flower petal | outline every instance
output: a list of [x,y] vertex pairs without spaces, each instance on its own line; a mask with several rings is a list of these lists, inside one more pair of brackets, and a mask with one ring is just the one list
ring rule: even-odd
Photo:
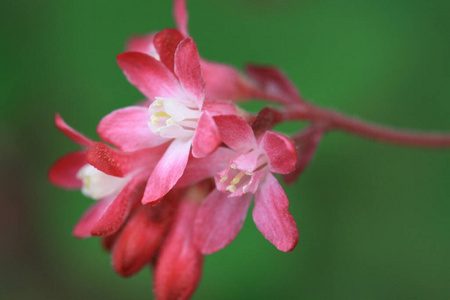
[[159,56],[154,46],[153,41],[155,34],[156,33],[150,33],[152,34],[131,37],[128,41],[126,47],[126,51],[140,52],[151,56],[159,60]]
[[228,197],[228,193],[221,192],[216,189],[205,198],[200,207],[195,220],[194,231],[194,239],[202,254],[211,254],[220,250],[232,242],[240,231],[246,218],[247,212],[252,200],[252,194],[245,194],[239,197]]
[[200,116],[193,138],[193,144],[192,153],[194,157],[199,158],[204,157],[210,154],[215,151],[221,142],[217,127],[211,115],[207,112],[203,112]]
[[92,141],[92,140],[86,137],[72,128],[63,120],[59,114],[55,114],[55,124],[58,129],[70,139],[74,142],[82,146],[89,146],[89,145]]
[[135,176],[130,181],[115,198],[110,203],[107,207],[104,212],[92,228],[91,233],[92,236],[103,236],[111,234],[118,230],[126,219],[133,205],[135,205],[141,198],[143,193],[145,180],[139,176]]
[[147,204],[158,200],[171,190],[183,173],[187,163],[190,151],[191,140],[174,139],[158,163],[148,181],[142,201],[143,204]]
[[260,87],[262,88],[265,95],[268,99],[284,104],[297,104],[303,102],[296,88],[283,72],[278,69],[273,67],[250,65],[245,68],[248,75],[253,79],[260,83]]
[[243,118],[236,115],[223,115],[219,116],[215,116],[214,120],[218,128],[221,140],[228,146],[234,150],[238,152],[244,153],[256,147],[256,140],[254,136],[253,132],[250,126]]
[[204,79],[206,83],[206,99],[211,100],[220,100],[235,101],[244,100],[257,97],[256,90],[251,81],[246,78],[235,69],[233,67],[223,64],[202,60],[200,61]]
[[189,36],[187,28],[188,22],[188,14],[186,6],[186,0],[175,0],[174,3],[173,13],[175,21],[177,27],[184,36]]
[[176,185],[177,188],[181,188],[186,187],[207,178],[212,177],[218,172],[224,169],[228,164],[231,158],[235,156],[235,152],[227,148],[223,147],[219,147],[215,152],[207,156],[202,158],[198,158],[190,157],[187,165],[182,177],[178,181]]
[[196,44],[192,38],[186,38],[179,44],[175,54],[175,73],[178,77],[183,88],[197,104],[200,109],[204,99],[204,88],[205,86],[200,65],[200,59]]
[[255,197],[255,205],[253,211],[253,218],[256,225],[259,230],[263,235],[267,239],[281,251],[288,252],[293,250],[297,244],[298,240],[298,231],[296,226],[296,222],[288,210],[289,202],[283,189],[276,179],[272,174],[268,173],[265,181],[258,190]]
[[259,145],[260,148],[265,152],[267,157],[269,161],[269,170],[276,173],[285,174],[289,173],[293,171],[298,160],[297,155],[297,151],[294,145],[291,140],[287,137],[281,134],[275,132],[267,131],[263,136]]
[[151,130],[147,124],[150,120],[150,116],[147,108],[143,107],[134,106],[120,109],[114,111],[102,119],[97,127],[97,131],[100,137],[105,141],[116,146],[121,149],[127,151],[131,151],[143,148],[152,147],[159,145],[168,141],[168,139],[155,134]]
[[122,276],[127,277],[135,274],[141,270],[150,260],[158,249],[172,217],[164,211],[170,210],[171,201],[163,201],[152,207],[146,206],[140,206],[136,212],[131,216],[120,232],[117,238],[111,254],[112,263],[116,272]]
[[157,259],[154,275],[154,291],[157,299],[161,300],[182,299],[189,299],[195,290],[199,282],[201,276],[203,261],[203,257],[194,243],[192,239],[193,222],[199,205],[197,201],[182,200],[173,224],[168,235],[163,244]]
[[179,43],[185,38],[178,30],[171,28],[167,28],[156,34],[153,42],[157,52],[158,52],[161,62],[174,74],[174,62],[175,52]]
[[202,110],[208,112],[211,116],[224,115],[237,115],[238,111],[235,105],[232,103],[228,101],[218,101],[208,100],[203,103]]
[[180,98],[184,94],[176,78],[164,64],[149,55],[137,52],[126,52],[118,55],[117,60],[118,64],[125,74],[128,80],[140,90],[147,98],[152,99],[156,97],[171,98]]
[[153,169],[166,150],[168,144],[165,144],[155,147],[143,149],[131,152],[123,152],[112,148],[100,142],[93,142],[86,153],[87,162],[99,170],[109,175],[119,177],[123,177],[134,171],[145,169],[147,174],[150,174]]
[[48,174],[48,178],[51,183],[57,186],[68,189],[80,189],[82,186],[82,181],[77,178],[76,175],[81,168],[87,163],[86,158],[85,151],[76,151],[65,155],[59,159],[53,164],[49,170]]
[[75,226],[73,230],[73,235],[78,238],[85,238],[93,236],[91,233],[92,229],[105,212],[105,211],[114,199],[114,197],[109,197],[100,200],[96,202],[90,207],[88,209],[83,215],[80,219]]
[[294,141],[297,146],[297,152],[299,159],[297,163],[294,171],[290,173],[283,176],[284,181],[287,183],[291,183],[295,182],[300,175],[306,168],[311,162],[314,156],[316,150],[324,133],[325,133],[325,129],[321,126],[310,125],[310,127],[302,131],[300,135],[296,137]]

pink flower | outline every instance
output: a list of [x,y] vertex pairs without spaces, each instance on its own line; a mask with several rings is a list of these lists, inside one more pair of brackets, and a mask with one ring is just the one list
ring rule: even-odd
[[239,153],[229,163],[227,167],[215,176],[216,188],[203,202],[196,217],[195,234],[195,239],[203,254],[209,254],[220,250],[232,241],[241,229],[246,214],[254,193],[255,197],[255,206],[253,210],[253,218],[256,225],[263,235],[281,251],[292,251],[298,242],[298,232],[295,221],[288,210],[289,202],[281,186],[272,173],[287,174],[293,171],[297,160],[296,148],[288,138],[275,132],[267,131],[259,137],[255,137],[252,128],[241,118],[235,115],[214,117],[222,140],[227,146]]
[[145,204],[157,201],[173,188],[182,175],[186,167],[192,145],[192,155],[199,158],[204,157],[214,152],[220,144],[216,126],[212,118],[215,114],[236,113],[236,108],[230,103],[209,101],[204,103],[204,83],[200,67],[198,51],[194,41],[190,38],[183,39],[178,45],[172,44],[172,34],[162,35],[167,42],[160,42],[167,46],[159,52],[160,61],[151,56],[136,52],[125,52],[118,56],[118,63],[131,83],[135,85],[147,98],[153,100],[148,108],[135,106],[116,110],[101,121],[98,127],[98,133],[102,139],[126,151],[134,151],[138,149],[149,148],[163,143],[170,142],[166,152],[156,166],[147,184],[142,203]]

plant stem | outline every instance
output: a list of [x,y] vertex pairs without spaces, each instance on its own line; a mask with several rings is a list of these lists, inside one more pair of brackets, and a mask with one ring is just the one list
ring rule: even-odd
[[287,110],[280,110],[276,112],[275,123],[288,120],[306,120],[326,125],[329,130],[340,130],[363,137],[376,140],[383,142],[407,146],[435,148],[450,148],[450,134],[438,133],[428,133],[394,129],[387,127],[369,123],[329,110],[317,107],[310,104],[302,103],[302,105],[295,108],[291,107]]

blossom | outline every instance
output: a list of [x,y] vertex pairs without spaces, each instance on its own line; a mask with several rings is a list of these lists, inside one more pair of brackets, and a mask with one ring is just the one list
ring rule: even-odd
[[288,210],[289,202],[281,186],[272,173],[288,174],[294,170],[297,159],[296,149],[292,142],[286,137],[275,132],[267,131],[256,138],[250,125],[243,119],[238,116],[214,116],[222,141],[232,149],[239,153],[229,163],[227,167],[215,176],[216,189],[205,198],[196,217],[195,232],[195,239],[203,254],[209,254],[220,250],[232,241],[241,229],[254,193],[255,197],[255,206],[253,210],[253,219],[260,232],[281,251],[291,251],[296,246],[298,239],[298,232],[295,221]]

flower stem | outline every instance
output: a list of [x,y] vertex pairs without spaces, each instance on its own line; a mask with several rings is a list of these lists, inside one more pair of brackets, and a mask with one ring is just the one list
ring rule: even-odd
[[288,120],[306,120],[324,124],[328,130],[340,130],[363,137],[389,143],[407,146],[435,148],[450,148],[450,134],[438,133],[430,133],[402,130],[394,129],[387,127],[369,123],[350,117],[344,115],[337,112],[317,107],[310,104],[302,103],[302,105],[295,108],[290,107],[289,110],[279,110],[276,119],[275,123]]

